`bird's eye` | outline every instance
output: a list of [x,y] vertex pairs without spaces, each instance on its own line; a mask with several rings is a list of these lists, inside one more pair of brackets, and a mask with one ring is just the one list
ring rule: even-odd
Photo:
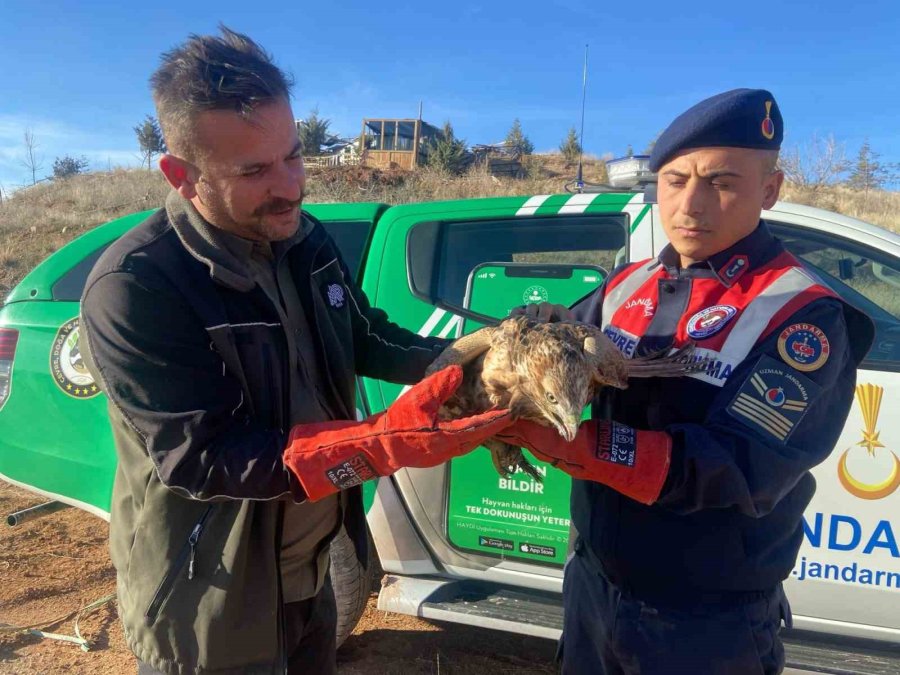
[[550,392],[546,392],[546,397],[549,402],[553,404],[557,404],[557,399],[554,395],[554,394]]

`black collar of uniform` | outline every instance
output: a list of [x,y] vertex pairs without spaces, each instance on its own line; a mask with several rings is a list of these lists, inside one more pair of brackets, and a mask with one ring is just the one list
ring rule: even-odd
[[781,252],[782,247],[771,233],[766,222],[761,220],[754,231],[728,248],[711,256],[707,261],[695,263],[684,269],[680,269],[680,257],[671,244],[666,245],[660,253],[656,264],[663,265],[671,277],[718,278],[723,285],[730,287],[747,272],[768,262]]

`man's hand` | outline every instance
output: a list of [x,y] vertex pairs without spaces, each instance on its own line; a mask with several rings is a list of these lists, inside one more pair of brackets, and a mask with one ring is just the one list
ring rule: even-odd
[[575,320],[575,316],[573,312],[564,305],[549,303],[534,303],[523,306],[514,308],[509,312],[509,317],[524,316],[542,323],[550,323],[564,321],[571,321]]
[[671,456],[671,438],[667,433],[659,431],[641,431],[615,422],[592,420],[582,424],[574,440],[566,443],[554,428],[542,426],[526,420],[519,420],[496,435],[499,439],[509,444],[527,448],[539,459],[552,464],[574,478],[602,483],[635,500],[650,505],[658,499],[668,473]]
[[386,411],[360,422],[347,420],[298,425],[291,430],[288,443],[283,456],[284,464],[298,479],[309,499],[313,501],[379,476],[387,476],[404,467],[426,468],[436,466],[474,449],[513,423],[508,410],[495,410],[465,418],[445,421],[438,419],[438,412],[443,403],[456,391],[462,381],[463,373],[461,366],[450,366],[431,375],[399,397]]

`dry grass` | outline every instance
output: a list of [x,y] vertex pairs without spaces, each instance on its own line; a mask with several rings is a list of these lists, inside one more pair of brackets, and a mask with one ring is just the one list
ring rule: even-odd
[[112,172],[100,172],[37,185],[18,191],[0,204],[0,298],[4,297],[37,263],[68,242],[92,227],[120,216],[162,205],[167,191],[165,181],[158,171],[150,172],[143,170],[117,170]]
[[[119,170],[78,176],[21,190],[0,204],[0,298],[4,297],[40,260],[88,229],[117,217],[162,205],[168,189],[159,171]],[[423,201],[495,196],[549,194],[562,192],[564,183],[574,178],[576,166],[565,162],[560,154],[527,157],[527,176],[521,180],[493,177],[480,167],[458,177],[427,169],[415,172],[381,171],[352,167],[312,173],[308,183],[309,200],[313,202],[350,202],[367,201],[397,204]],[[807,194],[788,184],[783,199],[818,206],[874,223],[895,231],[900,231],[900,192],[871,192],[866,194],[839,187]],[[605,165],[595,157],[585,157],[584,181],[600,183],[606,180]]]
[[787,183],[782,193],[782,200],[814,206],[872,223],[892,231],[900,233],[900,191],[871,191],[867,193],[841,186],[825,188],[818,191],[805,190]]

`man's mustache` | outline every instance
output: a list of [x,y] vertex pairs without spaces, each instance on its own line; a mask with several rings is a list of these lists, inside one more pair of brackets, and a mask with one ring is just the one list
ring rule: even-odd
[[299,207],[303,202],[303,195],[297,200],[289,200],[278,198],[263,204],[253,211],[254,216],[259,217],[276,213],[281,213],[292,208]]

